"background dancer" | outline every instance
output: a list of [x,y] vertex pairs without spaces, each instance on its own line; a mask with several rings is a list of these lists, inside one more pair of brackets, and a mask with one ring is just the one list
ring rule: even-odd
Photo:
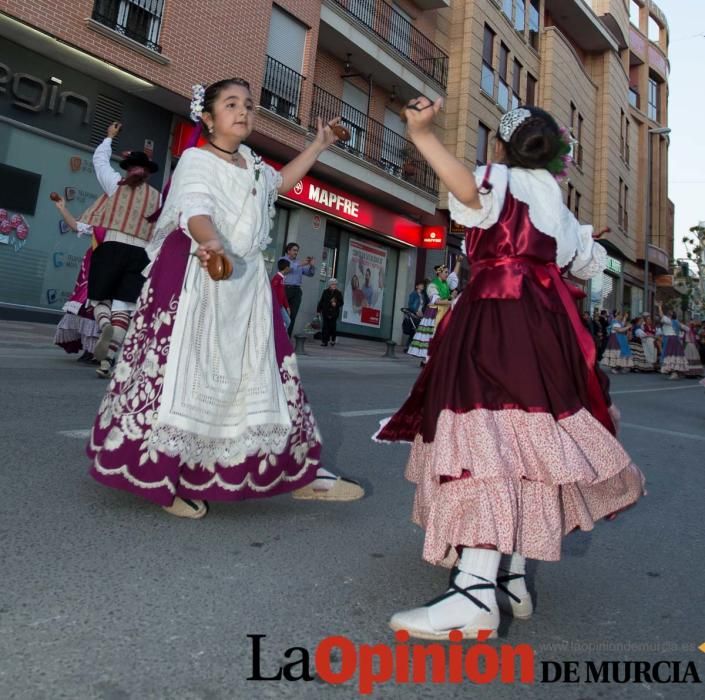
[[609,337],[605,352],[602,361],[614,374],[625,373],[629,373],[634,366],[634,362],[628,338],[628,334],[631,329],[631,325],[627,324],[628,314],[625,313],[620,316],[613,319],[608,328]]
[[662,335],[661,362],[660,373],[669,375],[669,380],[677,380],[688,373],[689,366],[688,361],[685,355],[683,343],[681,339],[681,328],[675,310],[668,317],[664,312],[661,304],[657,302],[657,309],[661,322]]
[[142,152],[131,151],[119,164],[126,172],[124,177],[110,166],[112,139],[120,132],[121,124],[116,122],[108,126],[106,139],[94,151],[93,162],[98,181],[105,193],[80,217],[85,224],[107,228],[104,241],[93,254],[89,277],[88,294],[95,307],[94,316],[102,332],[93,353],[101,366],[95,371],[103,378],[109,378],[117,353],[121,346],[144,281],[142,273],[149,261],[144,249],[151,238],[154,223],[148,219],[159,207],[160,193],[147,183],[150,176],[158,171],[158,166]]
[[66,223],[79,236],[92,236],[92,242],[83,257],[73,291],[63,308],[64,314],[57,327],[53,343],[70,353],[82,352],[78,362],[94,363],[94,350],[101,331],[94,317],[93,307],[88,300],[88,278],[93,250],[104,239],[105,229],[92,227],[76,220],[66,207],[65,200],[56,193],[52,193],[51,197]]
[[408,351],[409,355],[421,358],[421,366],[424,366],[429,356],[429,349],[435,333],[444,317],[451,307],[451,291],[459,285],[459,274],[462,260],[462,256],[457,256],[454,270],[451,274],[445,264],[434,267],[435,277],[426,287],[426,293],[428,297],[428,303],[425,309],[421,320],[411,341]]
[[[434,344],[433,353],[404,405],[377,434],[377,440],[412,442],[406,476],[417,485],[412,518],[426,530],[423,557],[431,563],[455,567],[448,590],[424,606],[393,615],[390,626],[421,638],[446,638],[456,628],[468,639],[487,629],[495,636],[499,620],[497,597],[516,617],[530,617],[533,605],[525,585],[525,557],[546,560],[560,559],[562,536],[575,529],[590,530],[596,521],[631,505],[643,494],[643,476],[617,441],[605,390],[607,378],[597,367],[594,341],[581,322],[574,295],[560,273],[568,265],[575,276],[585,279],[603,273],[607,251],[593,240],[591,227],[581,226],[562,202],[561,190],[551,173],[563,171],[570,144],[550,115],[533,107],[510,111],[501,118],[495,151],[495,165],[479,169],[475,177],[443,146],[431,129],[442,103],[419,98],[407,108],[409,136],[449,190],[451,218],[468,229],[466,247],[473,274]],[[500,570],[501,553],[511,556]]]
[[[143,496],[173,515],[197,519],[207,514],[207,500],[236,500],[265,497],[293,491],[296,498],[338,501],[356,500],[365,494],[359,485],[322,469],[319,431],[301,386],[297,365],[280,313],[280,305],[272,293],[262,251],[268,246],[277,193],[289,191],[336,139],[337,119],[324,126],[320,119],[314,141],[278,173],[242,143],[253,130],[255,106],[246,80],[231,79],[194,89],[191,116],[202,123],[207,145],[185,150],[176,169],[149,250],[153,263],[111,382],[94,424],[87,453],[92,459],[91,475],[99,482]],[[223,272],[232,265],[230,277]]]

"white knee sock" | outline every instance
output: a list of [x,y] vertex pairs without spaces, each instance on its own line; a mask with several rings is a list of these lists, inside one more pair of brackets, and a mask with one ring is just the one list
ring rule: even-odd
[[494,587],[501,555],[499,551],[486,549],[465,547],[458,564],[459,571],[454,581],[455,585],[462,589],[474,586],[491,584],[487,588],[471,589],[466,592],[489,609],[489,611],[460,594],[453,595],[429,607],[430,620],[436,629],[447,629],[471,624],[472,620],[497,613],[497,605]]

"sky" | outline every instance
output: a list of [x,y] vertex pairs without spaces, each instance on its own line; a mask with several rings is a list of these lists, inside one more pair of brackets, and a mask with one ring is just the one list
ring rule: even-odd
[[685,250],[681,240],[691,227],[705,220],[705,78],[703,74],[705,61],[705,0],[655,0],[657,4],[665,14],[669,24],[670,36],[669,58],[671,63],[669,82],[670,98],[669,103],[668,126],[672,129],[669,156],[669,196],[675,205],[675,235],[674,258],[684,257]]

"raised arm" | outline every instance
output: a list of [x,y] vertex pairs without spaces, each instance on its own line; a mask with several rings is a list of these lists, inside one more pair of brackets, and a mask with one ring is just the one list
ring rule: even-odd
[[117,135],[123,126],[118,122],[114,122],[107,128],[107,135],[103,142],[96,149],[93,156],[93,164],[96,176],[100,185],[104,192],[110,196],[117,190],[118,184],[121,179],[120,173],[113,169],[110,162],[112,154],[112,141]]
[[282,168],[280,172],[282,180],[277,192],[284,194],[293,188],[308,172],[323,151],[338,140],[338,136],[333,131],[333,127],[337,126],[341,120],[337,118],[331,120],[324,126],[320,116],[317,120],[317,134],[313,142],[295,158]]
[[480,209],[481,205],[476,182],[472,173],[463,163],[450,153],[432,131],[433,120],[440,110],[443,103],[441,98],[434,103],[424,97],[419,97],[409,103],[405,111],[408,136],[442,181],[453,195],[463,204],[474,209]]

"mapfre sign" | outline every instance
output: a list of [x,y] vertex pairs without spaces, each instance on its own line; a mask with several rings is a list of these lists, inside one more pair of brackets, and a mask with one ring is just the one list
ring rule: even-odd
[[[444,248],[447,230],[443,227],[424,227],[415,221],[389,211],[377,205],[307,175],[288,192],[279,196],[307,207],[415,247],[430,248]],[[279,163],[265,158],[269,164],[278,169],[282,167]]]

